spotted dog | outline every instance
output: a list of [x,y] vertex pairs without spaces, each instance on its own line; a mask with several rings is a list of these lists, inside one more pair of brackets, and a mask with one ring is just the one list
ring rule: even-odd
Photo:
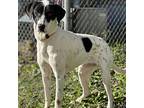
[[75,68],[77,67],[79,79],[83,92],[82,94],[76,101],[80,102],[89,95],[89,93],[88,82],[92,73],[98,66],[102,71],[102,78],[105,89],[108,97],[108,101],[107,108],[113,108],[113,99],[110,80],[111,80],[110,72],[110,68],[116,71],[121,72],[120,68],[113,64],[113,60],[112,53],[107,43],[101,38],[96,36],[85,34],[81,34],[75,33],[61,29],[58,25],[63,18],[65,14],[65,10],[60,6],[58,5],[50,4],[47,2],[42,2],[44,1],[40,2],[33,2],[28,5],[27,5],[25,10],[27,15],[31,18],[33,19],[34,23],[33,28],[34,26],[34,34],[37,41],[37,61],[39,65],[42,75],[42,79],[44,87],[45,101],[45,107],[43,108],[50,108],[50,97],[51,93],[50,89],[51,81],[51,73],[53,72],[56,79],[56,87],[55,104],[55,108],[61,108],[62,106],[63,91],[64,83],[64,78],[65,74],[67,74]]

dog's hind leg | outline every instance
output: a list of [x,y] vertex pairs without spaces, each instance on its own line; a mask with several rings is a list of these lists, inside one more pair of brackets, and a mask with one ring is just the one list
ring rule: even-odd
[[107,108],[113,108],[113,99],[111,85],[111,80],[110,71],[110,67],[105,61],[101,60],[100,63],[101,67],[100,65],[102,72],[102,78],[104,87],[106,91],[108,97],[108,101]]
[[78,73],[79,79],[83,92],[83,93],[80,97],[76,99],[76,102],[80,102],[89,95],[89,89],[88,84],[91,74],[96,68],[96,64],[92,63],[87,63],[89,64],[84,64],[79,66],[78,69]]

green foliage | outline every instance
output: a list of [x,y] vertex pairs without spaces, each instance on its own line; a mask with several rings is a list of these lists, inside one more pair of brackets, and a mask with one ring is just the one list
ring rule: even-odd
[[[107,98],[106,93],[103,86],[101,76],[101,72],[97,69],[93,74],[89,83],[89,86],[92,93],[84,100],[80,103],[77,103],[73,100],[75,100],[82,94],[82,90],[78,81],[78,79],[77,72],[73,71],[68,74],[67,73],[64,90],[63,104],[63,108],[105,108],[107,104]],[[19,98],[18,96],[19,102],[19,108],[43,108],[44,106],[44,98],[43,87],[41,78],[41,74],[38,66],[35,62],[30,64],[26,64],[19,66],[19,79],[18,83],[19,87],[19,94],[18,92]],[[115,108],[121,108],[125,106],[126,94],[126,76],[122,74],[117,74],[112,72],[112,86],[115,104]],[[125,67],[125,46],[123,45],[119,45],[112,47],[112,49],[114,56],[114,61],[117,65],[121,67]],[[54,107],[55,87],[55,79],[53,75],[52,77],[52,82],[51,89],[52,93],[51,106],[52,108]]]
[[115,64],[121,67],[125,67],[126,63],[125,65],[126,61],[126,45],[117,44],[117,45],[112,47],[113,54],[114,56],[114,60]]

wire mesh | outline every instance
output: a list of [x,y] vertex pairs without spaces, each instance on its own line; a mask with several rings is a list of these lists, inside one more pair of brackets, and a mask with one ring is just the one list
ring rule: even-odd
[[70,27],[73,32],[76,32],[85,33],[97,35],[105,39],[110,45],[121,44],[125,44],[126,42],[126,21],[125,23],[126,15],[126,0],[80,0],[79,6],[80,7],[72,10],[71,23],[72,21],[71,27]]

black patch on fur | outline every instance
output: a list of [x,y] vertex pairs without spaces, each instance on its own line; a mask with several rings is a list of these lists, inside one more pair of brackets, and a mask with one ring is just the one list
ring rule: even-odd
[[84,47],[87,53],[88,52],[90,51],[92,47],[92,43],[90,39],[87,37],[83,37],[82,40]]
[[50,36],[48,34],[45,35],[45,36],[47,40]]
[[37,22],[42,15],[44,10],[44,5],[42,3],[38,3],[40,4],[37,4],[37,7],[36,5],[33,11],[33,18],[36,24]]
[[59,104],[60,106],[60,102],[61,103],[59,99],[56,101],[58,106]]
[[45,8],[45,16],[47,20],[48,23],[50,20],[53,20],[57,17],[58,22],[60,22],[60,20],[64,17],[65,13],[65,11],[61,6],[57,5],[47,5]]

